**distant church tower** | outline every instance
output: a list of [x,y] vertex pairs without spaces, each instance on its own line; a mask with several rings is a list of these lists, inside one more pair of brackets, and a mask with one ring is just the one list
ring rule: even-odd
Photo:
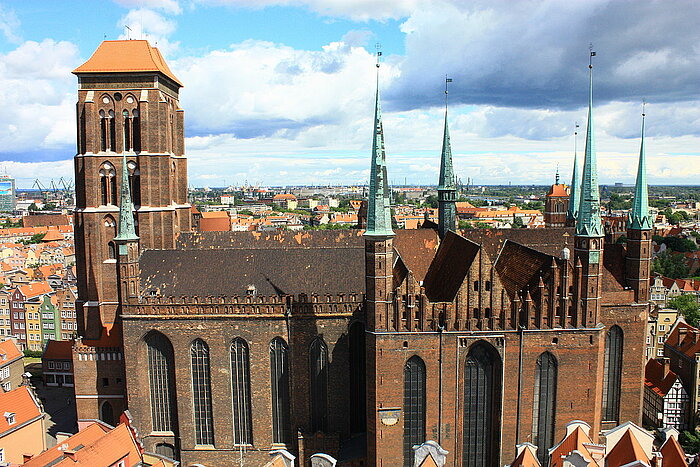
[[438,226],[438,230],[440,238],[444,238],[445,234],[450,230],[454,232],[457,228],[456,219],[456,183],[452,160],[450,138],[448,126],[447,100],[448,92],[447,84],[453,80],[446,78],[445,89],[445,116],[443,142],[441,156],[440,171],[440,175],[438,187],[438,213],[439,217]]
[[[597,169],[597,160],[594,134],[592,96],[592,60],[589,66],[589,103],[584,166],[581,185],[580,204],[575,229],[574,251],[575,271],[575,283],[577,284],[576,299],[578,303],[578,312],[575,317],[575,326],[592,327],[598,323],[602,285],[603,253],[604,234],[602,224]],[[595,53],[591,51],[591,60]]]
[[546,196],[545,201],[544,221],[546,228],[560,228],[565,227],[566,223],[569,201],[569,194],[566,185],[559,183],[559,173],[557,169],[555,183],[550,188]]
[[[187,198],[187,169],[184,154],[184,113],[179,105],[179,90],[182,85],[170,70],[158,50],[145,41],[103,41],[89,60],[73,71],[78,77],[77,128],[77,153],[74,160],[76,188],[75,233],[78,298],[76,304],[79,330],[74,357],[78,418],[108,418],[111,411],[116,418],[125,407],[121,328],[119,303],[118,260],[125,247],[134,248],[132,239],[124,239],[119,213],[120,191],[124,194],[122,183],[129,183],[129,199],[133,204],[134,217],[131,221],[134,236],[138,233],[140,248],[173,248],[178,232],[191,229],[190,208]],[[138,254],[138,246],[129,254],[132,262]]]
[[646,162],[644,142],[645,114],[642,113],[642,122],[640,152],[633,204],[629,213],[627,225],[627,284],[635,291],[635,302],[647,302],[649,298],[649,287],[651,255],[651,240],[653,224],[649,213],[648,196],[648,189],[646,177]]
[[574,140],[575,146],[573,166],[571,184],[569,188],[569,200],[567,212],[566,223],[566,227],[574,227],[577,219],[580,201],[580,183],[577,156],[577,148],[578,122],[574,134]]

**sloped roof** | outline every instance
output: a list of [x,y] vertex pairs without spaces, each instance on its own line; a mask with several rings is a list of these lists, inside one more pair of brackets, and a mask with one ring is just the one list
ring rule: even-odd
[[72,360],[72,342],[64,340],[48,340],[44,353],[42,357],[43,360],[50,359]]
[[648,465],[650,465],[650,461],[639,442],[629,429],[622,435],[622,436],[612,449],[608,452],[605,458],[606,465],[613,466],[622,466],[635,461],[640,461],[644,462]]
[[199,222],[199,227],[200,231],[206,232],[211,231],[231,231],[231,220],[227,217],[202,217]]
[[675,436],[669,436],[665,443],[661,446],[660,451],[663,457],[663,467],[688,467],[686,460],[684,451]]
[[8,338],[7,340],[0,342],[0,366],[3,366],[10,362],[23,357],[23,354],[13,340]]
[[479,245],[449,230],[442,241],[425,277],[424,285],[427,297],[432,302],[451,302],[459,290],[479,250]]
[[540,467],[539,460],[535,457],[534,450],[534,446],[530,444],[523,447],[520,453],[509,467]]
[[[666,339],[666,344],[672,346],[689,357],[694,358],[695,354],[700,351],[700,330],[684,322],[678,322]],[[679,346],[679,336],[681,329],[685,330],[686,334],[683,338]]]
[[[5,433],[43,415],[38,403],[27,386],[21,386],[6,393],[0,393],[0,438]],[[15,413],[15,422],[10,426],[6,417],[1,414],[8,413]]]
[[591,460],[591,462],[587,465],[590,467],[597,467],[597,464],[592,460],[592,456],[585,444],[591,443],[591,439],[580,426],[574,429],[560,444],[554,447],[550,453],[551,458],[550,467],[563,467],[563,458],[576,450],[582,455]]
[[24,285],[19,287],[20,292],[24,295],[26,299],[30,299],[45,294],[51,293],[54,291],[47,281],[42,281]]
[[664,376],[664,364],[655,359],[650,359],[645,366],[645,385],[659,395],[663,397],[666,395],[673,385],[678,377],[674,372],[669,369],[667,374]]
[[566,191],[568,187],[564,184],[553,184],[548,192],[546,196],[551,197],[563,197],[568,198],[570,194]]
[[158,72],[172,80],[181,87],[182,85],[169,68],[158,49],[152,46],[145,40],[116,40],[112,41],[103,41],[88,60],[72,72],[77,75],[87,73],[122,73],[145,72]]
[[533,284],[538,281],[540,276],[544,276],[551,265],[554,257],[540,252],[526,246],[507,240],[504,245],[495,264],[495,268],[506,290],[510,297],[514,297],[516,293]]
[[418,229],[416,230],[397,230],[393,243],[394,248],[404,262],[404,263],[418,281],[424,281],[429,268],[438,249],[439,239],[437,232],[431,229]]

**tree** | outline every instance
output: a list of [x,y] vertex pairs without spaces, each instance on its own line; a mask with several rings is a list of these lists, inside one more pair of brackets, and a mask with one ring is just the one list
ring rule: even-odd
[[474,227],[472,223],[468,221],[460,220],[458,223],[458,227],[460,230],[469,229],[473,229]]
[[493,227],[489,224],[484,222],[477,222],[476,224],[476,228],[483,229],[489,229]]
[[437,195],[431,195],[425,198],[424,205],[431,208],[438,208],[438,199]]
[[524,228],[522,217],[515,217],[515,218],[512,224],[512,228]]
[[34,203],[31,203],[28,208],[29,211],[37,211],[39,210],[38,206]]
[[665,251],[655,258],[652,263],[652,271],[670,278],[675,279],[687,277],[689,273],[689,268],[685,261],[684,255]]
[[667,247],[673,251],[680,252],[691,252],[697,250],[698,248],[696,243],[689,239],[673,236],[662,237],[660,236],[652,236],[652,240],[658,244],[666,244]]
[[684,317],[687,323],[694,327],[698,327],[700,323],[700,307],[694,294],[685,294],[674,297],[667,302],[668,307],[678,310]]
[[700,450],[700,432],[696,430],[693,432],[687,431],[683,431],[680,437],[680,442],[684,450],[688,454],[697,454]]
[[618,244],[626,244],[628,239],[627,239],[626,235],[620,235],[616,242]]

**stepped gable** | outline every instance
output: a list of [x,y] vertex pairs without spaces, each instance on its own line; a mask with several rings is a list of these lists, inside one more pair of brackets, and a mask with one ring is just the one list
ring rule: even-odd
[[552,256],[533,249],[510,240],[506,240],[495,264],[495,269],[499,276],[506,290],[510,297],[514,297],[518,292],[531,285],[535,286],[541,276],[547,284],[551,274],[551,265],[553,259],[559,263],[562,261]]
[[438,233],[432,229],[415,229],[411,230],[397,230],[393,243],[394,248],[400,257],[406,267],[413,275],[417,281],[422,282],[424,281],[438,249],[439,241]]
[[559,257],[563,248],[566,247],[573,251],[574,228],[550,228],[546,229],[470,229],[461,231],[461,235],[481,245],[485,252],[494,260],[498,255],[505,241],[508,240],[528,247],[543,253],[554,256]]
[[424,284],[426,295],[431,302],[449,302],[453,301],[461,286],[479,250],[479,245],[449,230],[445,236],[426,274]]
[[265,296],[278,295],[364,293],[364,250],[356,247],[314,248],[281,248],[228,248],[193,250],[145,250],[140,258],[142,294],[148,295],[152,293],[169,296],[219,296],[246,295],[254,285],[256,294]]

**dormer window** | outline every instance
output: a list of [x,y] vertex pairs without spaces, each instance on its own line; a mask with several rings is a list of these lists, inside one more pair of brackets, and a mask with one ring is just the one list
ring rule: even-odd
[[11,425],[15,423],[15,413],[9,412],[5,412],[4,415],[5,419],[6,418],[8,425]]
[[257,290],[256,286],[251,284],[247,286],[246,293],[247,296],[257,296]]

